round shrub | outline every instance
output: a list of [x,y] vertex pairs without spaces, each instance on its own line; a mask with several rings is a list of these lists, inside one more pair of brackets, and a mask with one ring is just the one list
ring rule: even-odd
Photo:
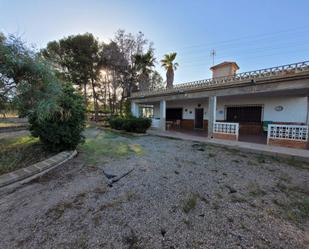
[[58,108],[50,115],[40,115],[40,107],[31,112],[29,116],[30,130],[33,136],[38,137],[48,150],[55,151],[59,151],[71,149],[75,149],[78,144],[84,139],[82,132],[85,128],[86,116],[86,112],[83,99],[81,95],[75,91],[71,84],[63,84],[62,92],[58,99]]
[[115,118],[111,118],[109,121],[109,125],[110,123],[111,128],[118,130],[122,130],[123,129],[124,121],[125,121],[124,118],[118,117],[113,117]]
[[131,117],[123,118],[117,117],[119,118],[114,118],[110,120],[110,124],[113,129],[122,130],[124,130],[128,132],[144,133],[150,128],[151,124],[151,119],[147,118],[143,118],[139,117],[140,118],[135,117]]

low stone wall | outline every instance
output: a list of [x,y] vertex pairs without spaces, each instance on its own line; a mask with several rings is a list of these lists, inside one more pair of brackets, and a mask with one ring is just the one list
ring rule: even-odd
[[293,148],[304,149],[308,148],[308,143],[304,141],[291,140],[285,139],[276,139],[270,138],[268,142],[268,145],[280,146],[285,147]]
[[28,129],[28,125],[20,125],[22,126],[17,126],[5,127],[1,127],[0,129],[0,133],[4,133],[11,132],[19,131]]
[[230,140],[237,141],[237,136],[233,134],[217,133],[213,133],[213,138],[218,139]]
[[64,163],[75,156],[77,153],[76,149],[73,151],[66,151],[62,152],[43,161],[32,165],[25,168],[22,168],[17,170],[0,176],[0,190],[4,190],[4,189],[17,187],[17,186],[30,181],[36,178],[45,174],[52,169],[57,167]]

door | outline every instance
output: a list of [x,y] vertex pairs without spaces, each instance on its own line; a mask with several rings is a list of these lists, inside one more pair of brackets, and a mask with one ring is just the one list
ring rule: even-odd
[[195,110],[195,128],[200,129],[204,128],[203,127],[203,112],[204,114],[203,108],[198,108],[196,109]]

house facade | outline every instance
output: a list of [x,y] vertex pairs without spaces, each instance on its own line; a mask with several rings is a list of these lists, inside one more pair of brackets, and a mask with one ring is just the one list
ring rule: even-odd
[[159,89],[151,91],[137,92],[132,94],[131,101],[132,113],[136,116],[150,116],[153,120],[153,128],[165,130],[193,131],[211,138],[247,141],[299,148],[308,148],[309,102],[309,61],[248,72],[238,73],[239,67],[235,62],[224,62],[212,67],[213,77],[210,79],[174,85],[172,89]]

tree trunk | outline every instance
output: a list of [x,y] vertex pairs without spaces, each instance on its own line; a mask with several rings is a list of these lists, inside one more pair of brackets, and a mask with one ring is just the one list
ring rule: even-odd
[[119,106],[119,110],[121,117],[123,114],[123,107],[124,93],[124,89],[122,92],[120,101]]
[[174,70],[171,68],[169,68],[166,73],[167,85],[166,87],[169,88],[173,88],[174,74]]
[[86,108],[87,108],[87,83],[84,83],[84,100]]
[[95,114],[95,122],[98,122],[98,105],[96,93],[95,88],[94,81],[92,78],[91,80],[93,95],[94,110]]

